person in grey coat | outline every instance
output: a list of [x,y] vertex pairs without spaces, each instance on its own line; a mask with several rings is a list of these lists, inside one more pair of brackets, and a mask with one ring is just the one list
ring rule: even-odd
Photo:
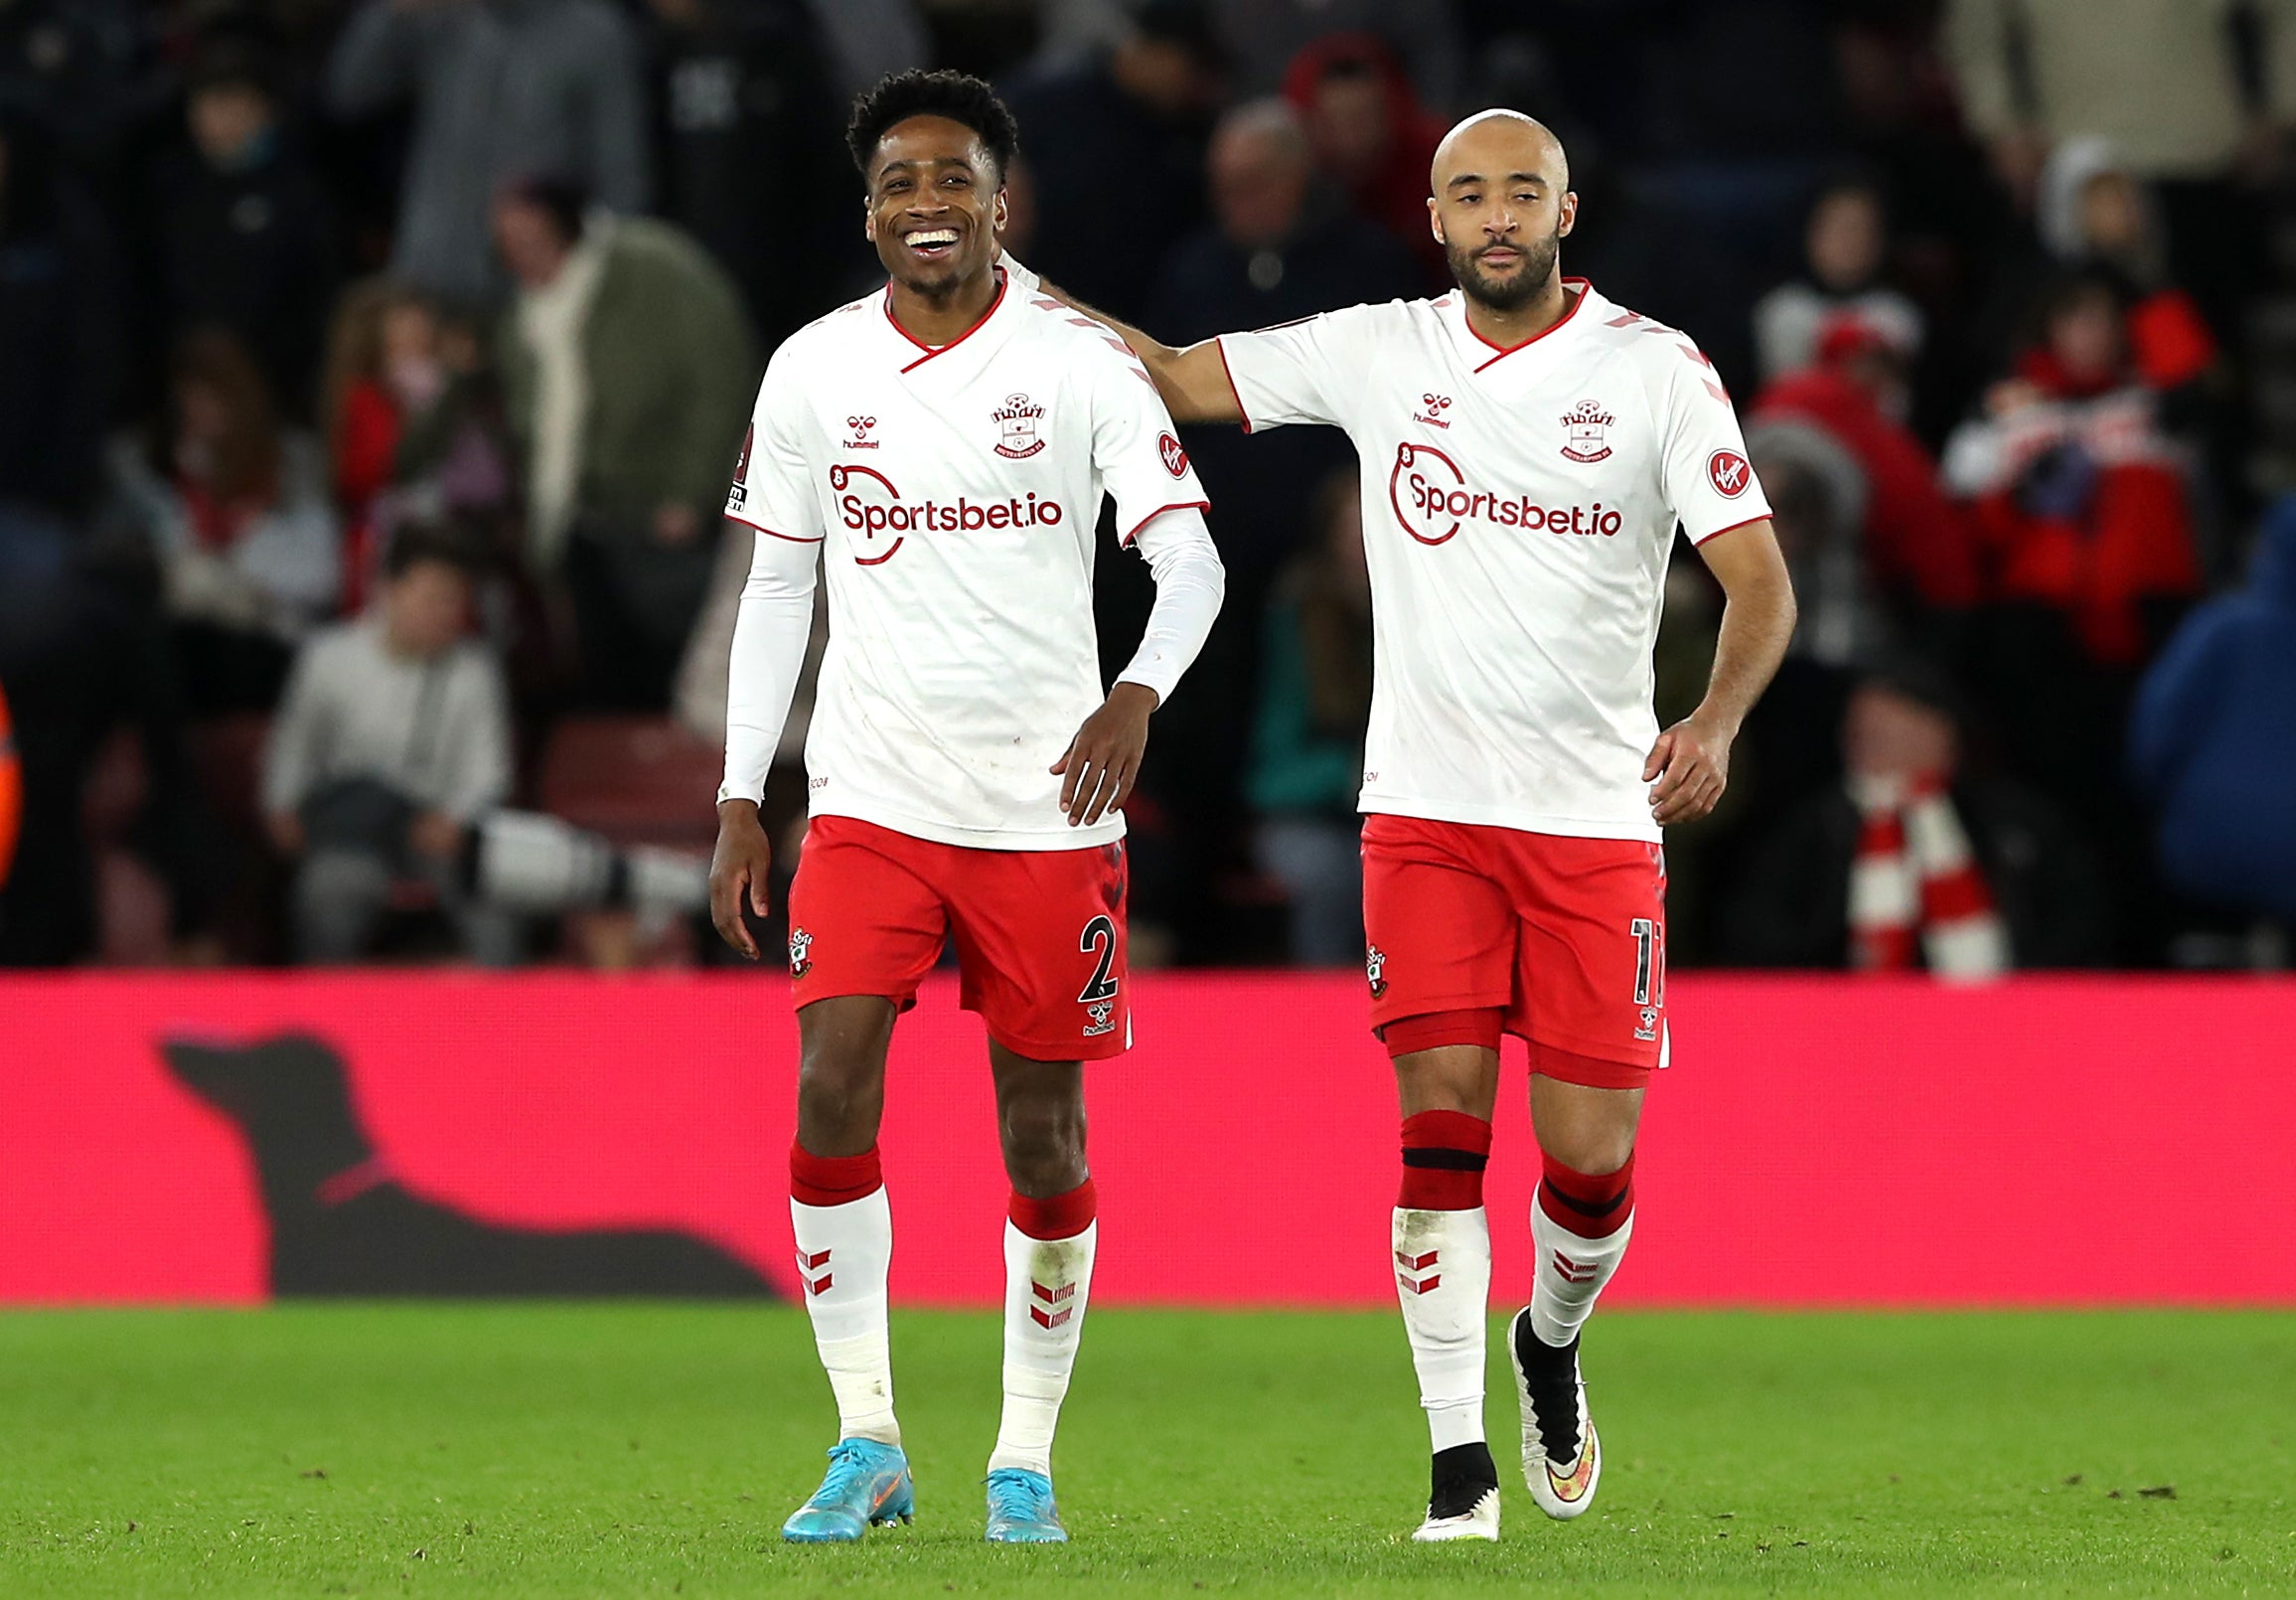
[[579,180],[598,205],[628,215],[646,209],[650,172],[641,51],[634,31],[608,0],[367,0],[337,43],[329,74],[329,99],[339,115],[366,116],[413,94],[417,107],[392,262],[393,273],[414,286],[466,304],[495,300],[503,287],[489,240],[489,205],[507,180],[545,172]]

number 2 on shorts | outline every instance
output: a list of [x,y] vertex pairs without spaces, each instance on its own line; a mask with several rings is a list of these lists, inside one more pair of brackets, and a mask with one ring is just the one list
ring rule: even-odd
[[1079,944],[1080,953],[1091,954],[1097,951],[1098,961],[1092,977],[1078,997],[1079,1004],[1089,1004],[1114,998],[1118,992],[1118,986],[1110,977],[1116,949],[1116,929],[1111,917],[1103,913],[1092,918],[1084,927]]

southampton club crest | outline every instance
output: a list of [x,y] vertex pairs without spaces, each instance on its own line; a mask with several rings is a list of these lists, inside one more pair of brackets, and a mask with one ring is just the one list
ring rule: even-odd
[[810,970],[810,949],[815,937],[810,932],[799,927],[792,927],[788,941],[789,964],[792,977],[803,978]]
[[1367,945],[1365,968],[1370,995],[1375,1000],[1383,996],[1387,988],[1384,972],[1387,956],[1375,945]]
[[1023,394],[1012,394],[991,413],[999,430],[999,441],[995,447],[997,454],[1012,459],[1023,459],[1038,453],[1046,445],[1039,429],[1046,409]]
[[1560,453],[1567,459],[1583,463],[1595,463],[1607,458],[1612,453],[1606,432],[1615,419],[1592,400],[1584,400],[1561,418],[1568,435]]

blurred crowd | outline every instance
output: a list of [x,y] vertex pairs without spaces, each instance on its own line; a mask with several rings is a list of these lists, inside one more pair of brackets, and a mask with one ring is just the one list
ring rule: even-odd
[[[1724,808],[1669,838],[1672,956],[1682,964],[1928,970],[1974,979],[2019,966],[2285,967],[2296,922],[2296,0],[0,0],[0,808],[20,788],[21,838],[0,898],[0,965],[456,958],[612,964],[718,960],[693,913],[722,728],[725,662],[748,535],[717,515],[758,373],[783,335],[878,280],[841,134],[850,95],[888,71],[939,64],[991,77],[1020,119],[1011,248],[1054,282],[1173,343],[1445,286],[1423,212],[1429,155],[1451,119],[1489,103],[1532,111],[1565,139],[1583,206],[1564,269],[1698,339],[1735,396],[1803,606],[1790,660],[1741,739]],[[1227,610],[1189,681],[1161,713],[1132,820],[1136,962],[1349,964],[1362,959],[1352,805],[1371,685],[1369,596],[1351,449],[1331,430],[1190,436],[1230,574]],[[1719,621],[1720,591],[1679,552],[1658,651],[1662,720],[1696,703]],[[1152,595],[1146,571],[1110,545],[1097,603],[1110,663],[1128,654]],[[785,875],[802,836],[802,705],[767,801]]]

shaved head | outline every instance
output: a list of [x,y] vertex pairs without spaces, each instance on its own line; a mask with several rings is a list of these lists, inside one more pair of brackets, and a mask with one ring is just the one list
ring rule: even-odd
[[1577,200],[1570,192],[1568,162],[1559,139],[1544,124],[1518,111],[1494,107],[1471,115],[1453,127],[1439,144],[1431,168],[1430,222],[1460,290],[1492,311],[1507,312],[1560,295],[1558,265],[1560,244],[1575,223]]
[[1505,108],[1491,108],[1471,114],[1449,130],[1437,148],[1431,167],[1431,192],[1440,197],[1449,185],[1462,178],[1479,178],[1487,182],[1502,182],[1511,174],[1539,175],[1558,193],[1569,190],[1568,160],[1560,140],[1545,124],[1521,112]]

